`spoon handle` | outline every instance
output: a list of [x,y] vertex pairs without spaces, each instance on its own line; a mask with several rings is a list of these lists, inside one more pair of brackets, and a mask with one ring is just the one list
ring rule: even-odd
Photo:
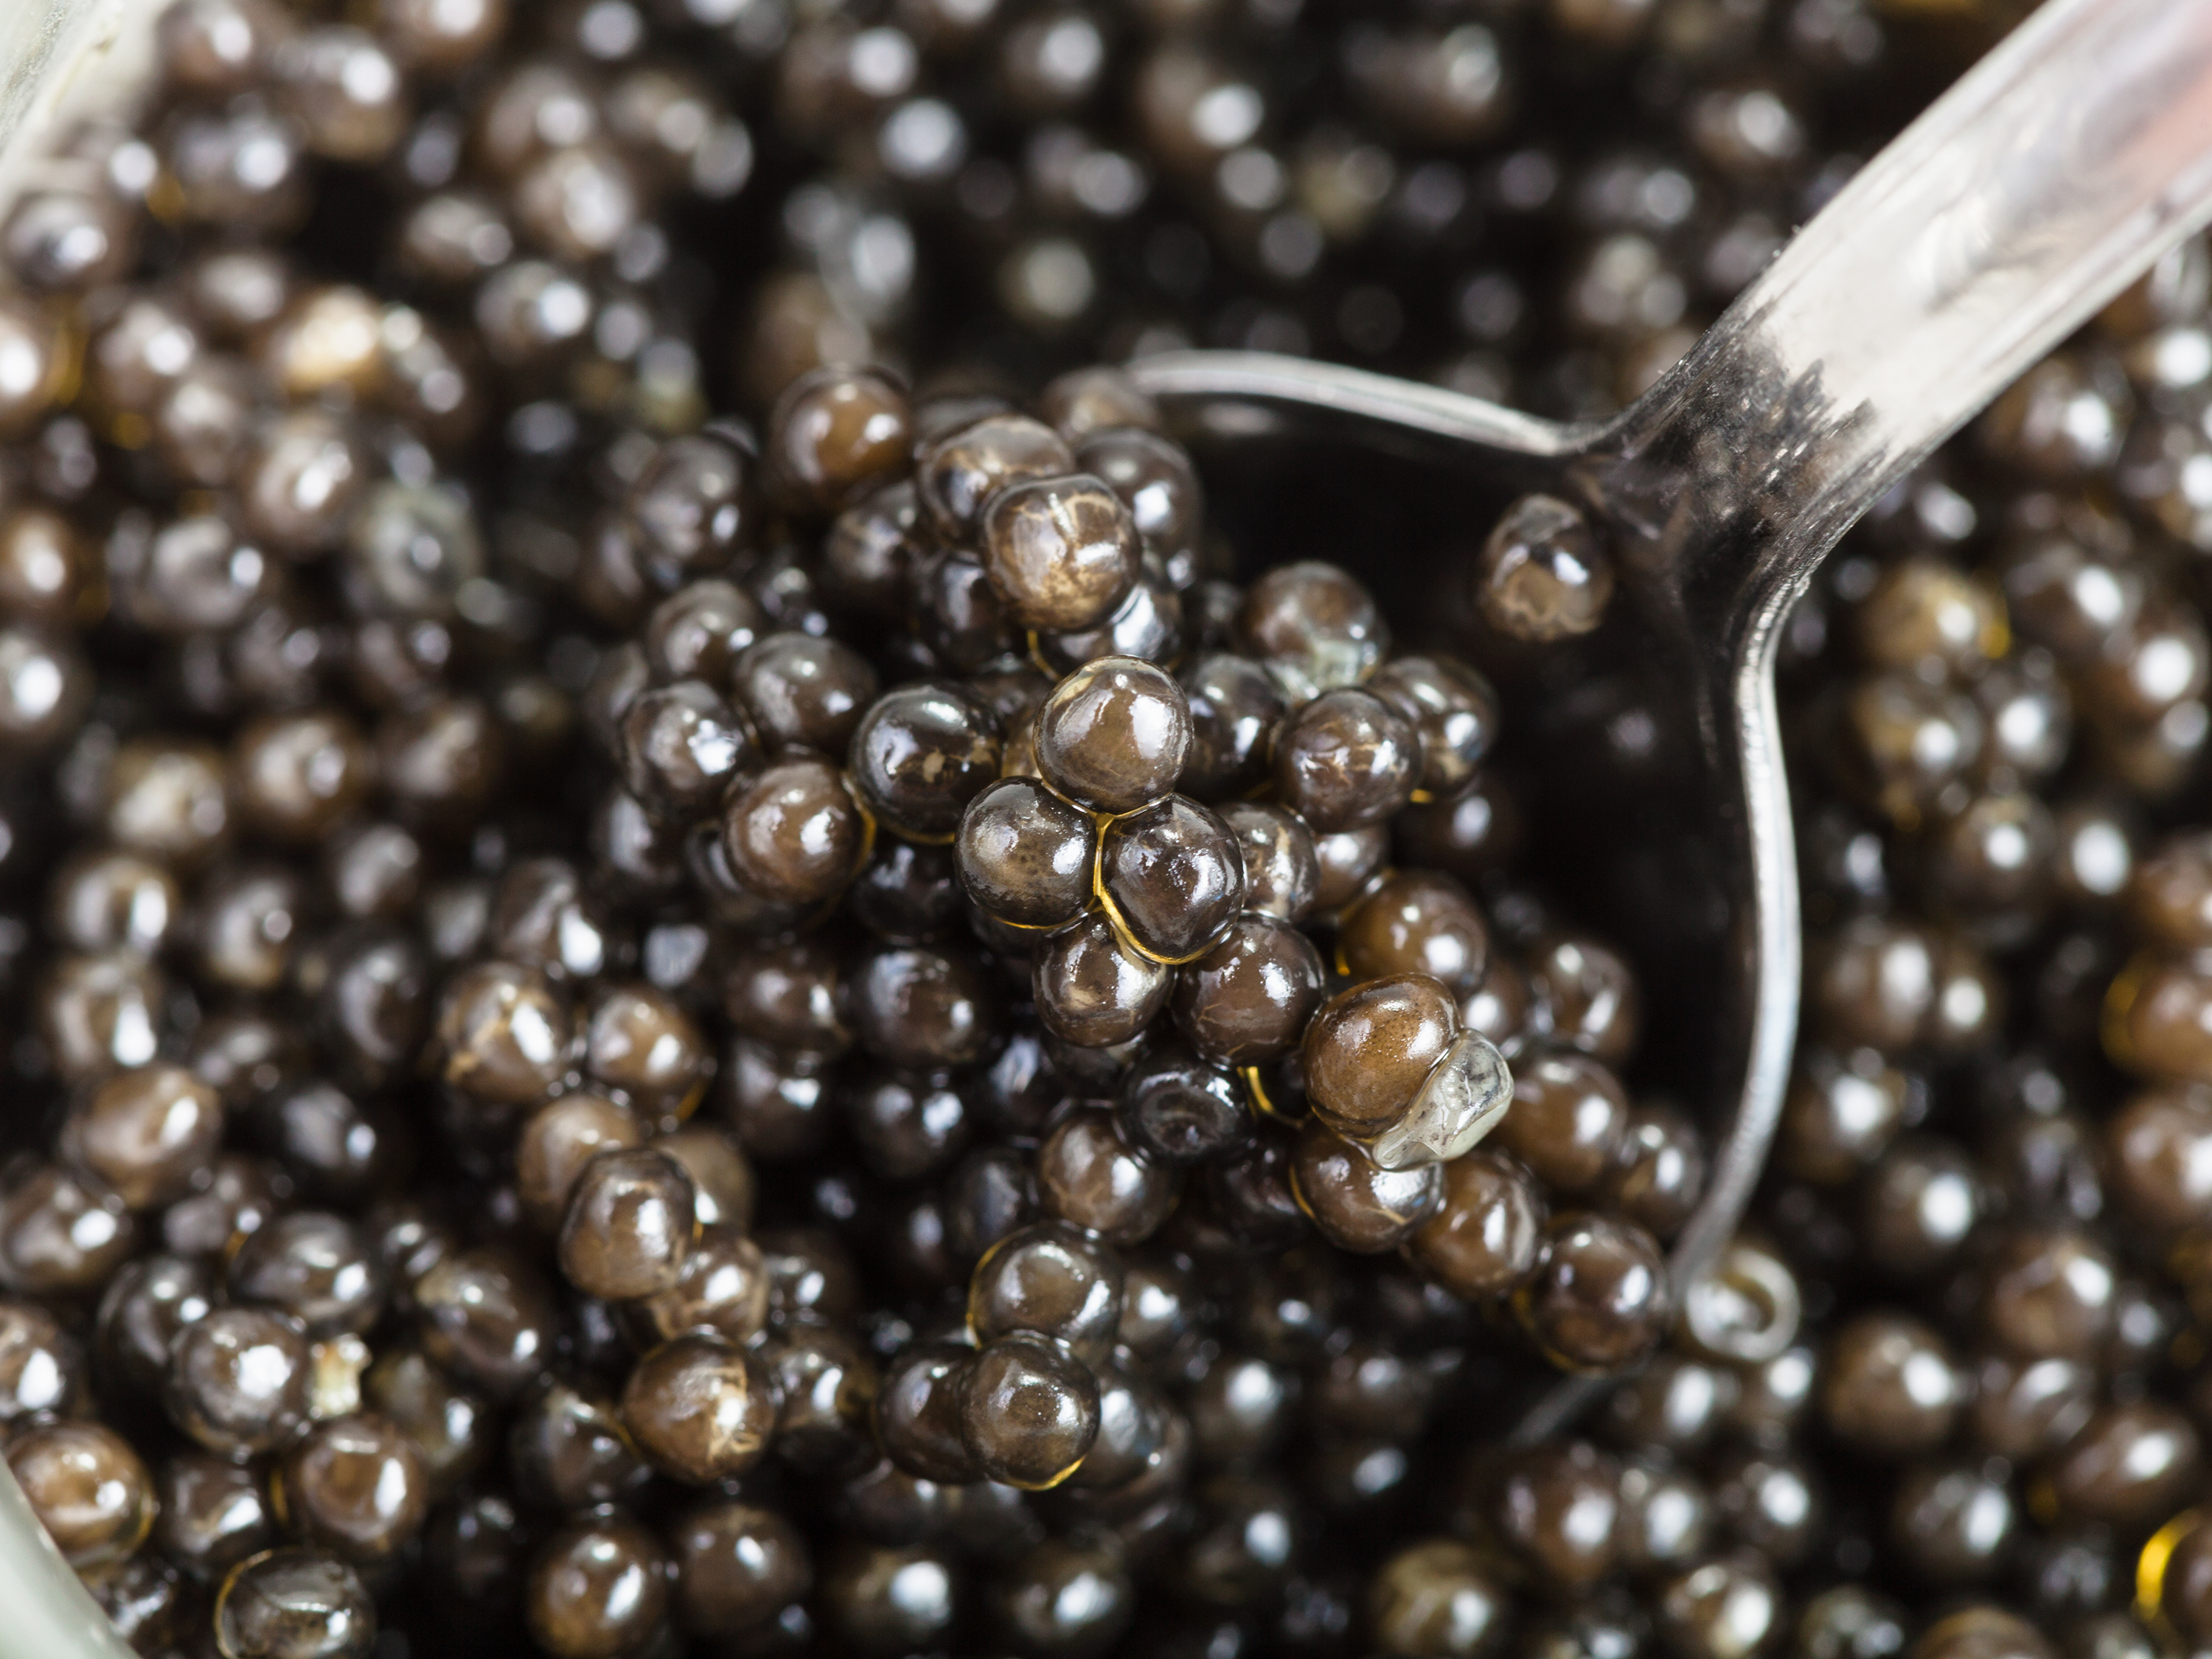
[[1680,573],[1686,585],[1733,589],[1716,622],[1740,649],[1768,628],[1818,558],[1881,492],[2212,213],[2212,3],[2205,0],[2050,0],[1863,168],[1751,285],[1677,368],[1617,424],[1605,446],[1629,457],[1627,496],[1635,498],[1634,475],[1694,482],[1710,495],[1686,514],[1673,488],[1647,494],[1646,534],[1688,564],[1728,519],[1763,520],[1753,569]]

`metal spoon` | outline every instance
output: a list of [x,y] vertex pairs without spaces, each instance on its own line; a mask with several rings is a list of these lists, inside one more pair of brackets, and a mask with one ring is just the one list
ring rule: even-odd
[[[1700,1091],[1716,1154],[1706,1198],[1675,1244],[1671,1265],[1678,1292],[1706,1268],[1735,1228],[1767,1152],[1786,1081],[1799,1010],[1801,942],[1795,846],[1773,697],[1778,624],[1836,541],[1899,477],[2212,213],[2212,0],[2051,0],[1866,166],[1738,299],[1680,364],[1631,408],[1605,422],[1560,425],[1432,386],[1268,354],[1191,352],[1152,356],[1132,366],[1139,383],[1204,441],[1244,458],[1281,441],[1329,442],[1334,467],[1350,447],[1416,455],[1482,489],[1543,489],[1582,505],[1612,544],[1647,685],[1665,690],[1646,713],[1679,726],[1704,815],[1692,834],[1717,873],[1712,964],[1722,995],[1699,986],[1715,1079]],[[1519,1438],[1541,1438],[1588,1405],[1601,1385],[1582,1378],[1553,1388],[1521,1421]],[[1705,969],[1645,955],[1644,978]],[[1310,470],[1284,467],[1269,485],[1293,493]],[[1623,798],[1616,823],[1632,823],[1636,802]]]

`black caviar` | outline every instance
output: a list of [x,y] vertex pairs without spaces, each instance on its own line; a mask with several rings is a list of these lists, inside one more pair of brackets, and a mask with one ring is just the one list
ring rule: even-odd
[[[1680,1062],[1683,962],[1634,926],[1571,832],[1609,823],[1572,732],[1669,757],[1612,696],[1630,580],[1576,501],[1456,497],[1437,526],[1337,453],[1245,477],[1112,365],[1184,344],[1315,351],[1568,417],[1606,415],[1653,383],[1797,224],[2018,9],[1850,0],[1081,3],[386,0],[337,14],[277,0],[178,0],[142,116],[72,133],[0,219],[0,992],[12,1092],[0,1179],[0,1449],[35,1512],[124,1639],[151,1659],[955,1653],[1559,1659],[2145,1659],[2212,1640],[2212,1533],[2202,1517],[2212,984],[2203,510],[2212,258],[2187,243],[1881,503],[1788,623],[1782,684],[1806,881],[1806,1022],[1778,1144],[1742,1231],[1694,1284],[1667,1268],[1722,1169],[1710,1104]],[[1565,1377],[1591,1386],[1580,1419],[1535,1446],[1507,1431]]]

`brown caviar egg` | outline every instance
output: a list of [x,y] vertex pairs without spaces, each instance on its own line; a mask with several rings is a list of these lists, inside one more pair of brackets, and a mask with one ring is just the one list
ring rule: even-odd
[[1489,951],[1488,929],[1479,908],[1456,881],[1431,872],[1400,871],[1388,876],[1350,911],[1339,927],[1338,948],[1345,968],[1356,981],[1413,974],[1425,975],[1443,983],[1455,999],[1465,999],[1482,983]]
[[1039,710],[1035,739],[1037,762],[1046,783],[1079,806],[1111,815],[1133,811],[1171,793],[1180,775],[1192,738],[1190,710],[1183,690],[1162,668],[1133,658],[1108,656],[1088,664],[1061,679]]
[[1500,720],[1497,693],[1480,674],[1452,657],[1415,656],[1395,659],[1378,670],[1367,686],[1413,726],[1422,761],[1415,788],[1426,798],[1446,802],[1463,794],[1475,781],[1479,764],[1496,742]]
[[839,768],[825,759],[795,756],[771,764],[733,789],[722,806],[722,844],[732,871],[749,888],[774,901],[809,904],[831,897],[851,878],[866,854],[866,826]]
[[750,1224],[757,1187],[752,1166],[737,1141],[725,1130],[696,1121],[656,1137],[653,1144],[683,1166],[694,1182],[694,1212],[702,1226],[730,1225],[743,1229]]
[[1643,1105],[1632,1109],[1613,1165],[1600,1184],[1608,1205],[1662,1239],[1673,1238],[1694,1212],[1704,1193],[1707,1170],[1704,1144],[1696,1127],[1684,1113],[1667,1105]]
[[678,1000],[659,988],[639,981],[605,987],[593,997],[581,1023],[584,1068],[598,1081],[623,1092],[643,1111],[689,1112],[708,1079],[713,1062],[699,1025]]
[[1378,1651],[1437,1656],[1437,1659],[1476,1659],[1498,1648],[1512,1606],[1512,1595],[1500,1564],[1470,1545],[1455,1539],[1431,1538],[1404,1545],[1377,1568],[1369,1583],[1365,1608],[1367,1627]]
[[1246,874],[1245,908],[1292,923],[1302,921],[1320,901],[1323,878],[1318,843],[1309,827],[1296,813],[1267,802],[1231,802],[1219,808],[1219,815],[1236,836]]
[[2192,951],[2212,947],[2212,838],[2197,834],[2171,836],[2134,867],[2124,891],[2129,917],[2146,941],[2177,951]]
[[850,965],[836,945],[817,937],[758,946],[722,980],[722,1008],[734,1027],[753,1038],[836,1054],[848,1048],[854,1039],[851,1010]]
[[2130,1217],[2139,1218],[2161,1235],[2202,1224],[2212,1209],[2212,1103],[2191,1089],[2163,1088],[2134,1096],[2106,1125],[2104,1136],[2110,1180]]
[[334,544],[368,483],[368,459],[351,427],[338,416],[305,406],[270,417],[254,433],[235,477],[242,528],[262,545],[295,557],[315,554]]
[[1848,924],[1812,955],[1808,978],[1808,998],[1817,1023],[1838,1042],[1894,1054],[1912,1047],[1923,1030],[1935,1000],[1937,973],[1935,941],[1924,929],[1881,917],[1863,917]]
[[1911,1559],[1917,1577],[1937,1583],[1962,1583],[1986,1577],[2015,1537],[2014,1516],[2007,1483],[1969,1465],[1937,1463],[1917,1465],[1905,1473],[1893,1500],[1888,1528],[1893,1547]]
[[1547,644],[1589,632],[1600,624],[1615,583],[1611,562],[1584,515],[1576,507],[1553,496],[1532,494],[1511,505],[1486,541],[1479,563],[1474,594],[1477,608],[1488,624],[1512,639]]
[[1858,1050],[1841,1060],[1822,1050],[1802,1058],[1784,1105],[1776,1152],[1780,1167],[1798,1178],[1831,1187],[1849,1180],[1881,1154],[1901,1125],[1906,1109],[1908,1083],[1903,1073],[1884,1065],[1872,1050]]
[[1346,1133],[1372,1134],[1389,1127],[1402,1115],[1458,1031],[1456,1005],[1445,987],[1425,974],[1403,974],[1354,986],[1325,1003],[1307,1028],[1302,1051],[1306,1091],[1322,1122]]
[[1632,969],[1616,951],[1585,935],[1557,934],[1542,940],[1528,951],[1522,962],[1534,994],[1550,1012],[1552,1036],[1618,1068],[1633,1052],[1640,1024],[1641,1000]]
[[613,252],[639,219],[639,181],[630,162],[611,144],[590,141],[546,151],[528,163],[512,189],[514,224],[527,242],[556,258],[573,261],[590,260]]
[[137,254],[137,220],[127,204],[101,191],[87,189],[27,190],[16,200],[0,230],[0,247],[10,271],[28,288],[40,292],[76,292],[125,277]]
[[256,1455],[281,1448],[304,1427],[307,1419],[311,1366],[310,1343],[297,1321],[279,1313],[247,1307],[216,1309],[185,1328],[173,1340],[163,1399],[172,1422],[209,1450],[228,1455]]
[[848,765],[860,800],[884,826],[898,835],[925,842],[945,842],[954,836],[969,803],[999,776],[1002,744],[1000,722],[991,708],[954,684],[928,682],[891,689],[871,705],[854,733]]
[[185,1613],[187,1589],[178,1571],[151,1552],[143,1551],[111,1568],[94,1574],[87,1586],[118,1638],[126,1644],[137,1644],[150,1650],[175,1641]]
[[388,1294],[387,1278],[362,1230],[344,1217],[330,1212],[301,1210],[276,1216],[242,1243],[229,1261],[226,1283],[235,1301],[270,1305],[295,1317],[313,1339],[366,1331],[382,1316]]
[[2109,1406],[2099,1412],[2050,1466],[2046,1475],[2061,1515],[2129,1528],[2144,1527],[2171,1513],[2202,1478],[2201,1438],[2190,1419],[2172,1406],[2155,1399]]
[[986,575],[1014,622],[1024,628],[1060,633],[1088,629],[1111,617],[1137,580],[1142,545],[1128,507],[1105,482],[1085,472],[1058,477],[1035,477],[1012,482],[993,495],[982,510],[979,527]]
[[67,367],[60,331],[36,302],[25,296],[13,295],[0,302],[0,434],[11,442],[24,439],[48,410],[63,386]]
[[214,1627],[218,1650],[236,1659],[368,1659],[377,1642],[376,1602],[354,1567],[322,1551],[289,1547],[263,1553],[234,1569],[224,1580],[215,1601]]
[[917,493],[924,511],[942,536],[953,540],[970,540],[979,530],[988,501],[1002,489],[1024,481],[1067,475],[1076,471],[1074,456],[1065,441],[1049,428],[1024,415],[994,414],[919,447],[915,466]]
[[410,64],[435,71],[450,71],[476,61],[501,40],[507,26],[509,9],[506,0],[380,0],[377,15],[380,32],[398,55]]
[[203,890],[200,909],[192,924],[204,978],[228,988],[252,992],[273,990],[283,982],[292,965],[295,946],[301,933],[307,898],[305,884],[289,872],[274,868],[260,868],[226,873],[211,879]]
[[282,319],[259,340],[254,357],[268,379],[286,398],[303,399],[327,391],[338,391],[356,397],[371,397],[378,391],[383,371],[380,308],[370,294],[349,284],[335,283],[307,289],[297,295]]
[[1150,1158],[1128,1144],[1110,1113],[1086,1109],[1070,1113],[1042,1140],[1036,1151],[1036,1174],[1040,1206],[1048,1214],[1101,1235],[1112,1244],[1138,1244],[1158,1228],[1175,1206],[1180,1183],[1172,1166]]
[[1405,1244],[1439,1207],[1444,1194],[1443,1165],[1430,1164],[1411,1170],[1389,1170],[1376,1164],[1358,1146],[1332,1131],[1316,1115],[1300,1130],[1290,1170],[1297,1204],[1325,1237],[1340,1248],[1360,1255],[1378,1254]]
[[765,1455],[775,1433],[779,1403],[762,1359],[714,1335],[696,1333],[666,1342],[639,1359],[623,1390],[623,1418],[640,1448],[656,1467],[679,1480],[699,1485],[741,1474]]
[[1171,1042],[1141,1055],[1122,1080],[1118,1114],[1122,1133],[1144,1151],[1173,1164],[1200,1164],[1236,1150],[1253,1136],[1245,1091],[1227,1068]]
[[940,1551],[926,1545],[872,1546],[856,1541],[833,1561],[824,1574],[820,1593],[832,1631],[856,1653],[885,1656],[929,1650],[952,1627],[960,1606],[955,1563]]
[[832,757],[844,757],[859,722],[878,693],[878,669],[869,659],[842,641],[787,629],[766,634],[740,651],[729,672],[735,702],[748,714],[766,747],[809,747]]
[[653,1147],[613,1148],[596,1153],[583,1167],[574,1182],[560,1236],[559,1254],[562,1273],[579,1291],[610,1300],[622,1300],[670,1290],[678,1283],[697,1231],[693,1182],[679,1163]]
[[632,794],[663,817],[690,817],[711,807],[728,782],[756,758],[753,737],[744,720],[704,683],[688,679],[641,693],[620,715],[620,757],[624,783]]
[[1974,1392],[1967,1421],[1976,1442],[1996,1455],[2023,1462],[2055,1449],[2071,1440],[2088,1420],[2095,1405],[2095,1370],[2080,1362],[2060,1359],[2017,1360],[2007,1355],[1985,1356],[1976,1367]]
[[692,678],[716,686],[726,681],[738,656],[769,629],[769,621],[757,599],[747,590],[723,579],[710,577],[687,583],[654,607],[647,617],[642,638],[646,658],[654,678],[663,683]]
[[766,467],[774,487],[800,507],[823,514],[834,513],[906,468],[913,435],[907,397],[887,374],[869,369],[824,368],[801,376],[784,390],[769,419]]
[[1136,1613],[1136,1588],[1119,1547],[1100,1541],[1073,1540],[1042,1541],[1020,1558],[995,1589],[997,1620],[1022,1650],[1079,1659],[1107,1652],[1127,1628]]
[[1191,716],[1191,739],[1178,787],[1196,799],[1224,803],[1257,790],[1268,782],[1270,744],[1287,708],[1284,697],[1265,669],[1249,658],[1220,651],[1195,658],[1180,673]]
[[1040,1020],[1048,1032],[1066,1042],[1085,1048],[1101,1048],[1125,1042],[1138,1036],[1166,1004],[1175,984],[1176,970],[1126,945],[1107,917],[1093,913],[1047,939],[1036,956],[1032,982]]
[[1978,1170],[1963,1148],[1930,1135],[1901,1136],[1879,1159],[1861,1188],[1860,1236],[1863,1251],[1875,1264],[1893,1273],[1905,1276],[1926,1273],[1960,1248],[1989,1205]]
[[1928,684],[1914,676],[1895,672],[1867,677],[1852,684],[1841,700],[1838,737],[1839,761],[1853,793],[1901,825],[1917,825],[1936,809],[1945,793],[1969,774],[1981,757],[1987,732],[1980,710],[1970,696],[1944,686]]
[[1771,1565],[1755,1553],[1746,1551],[1704,1561],[1662,1582],[1657,1590],[1657,1622],[1671,1650],[1698,1659],[1745,1659],[1765,1647],[1781,1630],[1788,1603]]
[[236,1153],[219,1154],[204,1171],[201,1188],[169,1206],[161,1218],[163,1248],[180,1255],[200,1257],[222,1255],[276,1213],[291,1193],[290,1180],[271,1162]]
[[1907,1651],[1907,1659],[2053,1659],[2054,1649],[2033,1624],[1995,1605],[1973,1605],[1955,1612],[1929,1626]]
[[1981,1310],[1991,1338],[2004,1350],[2027,1358],[2048,1357],[2091,1359],[2111,1334],[2119,1291],[2117,1265],[2110,1254],[2088,1235],[2073,1228],[2016,1231],[1996,1242],[1985,1265]]
[[973,1362],[975,1349],[953,1344],[925,1342],[908,1345],[887,1364],[874,1403],[875,1431],[886,1455],[904,1472],[930,1482],[963,1483],[975,1479],[976,1469],[962,1437],[960,1396],[963,1380]]
[[370,753],[357,727],[340,714],[316,714],[258,722],[242,732],[232,747],[232,771],[243,829],[294,842],[317,841],[360,804],[369,785]]
[[1946,560],[1923,555],[1909,557],[1887,569],[1856,608],[1861,649],[1875,667],[1886,669],[1929,670],[1938,675],[1968,676],[2003,653],[2007,633],[2003,602],[1994,585],[1976,579]]
[[12,1171],[0,1188],[0,1282],[11,1291],[41,1296],[89,1295],[98,1291],[133,1251],[137,1232],[129,1210],[96,1182],[55,1164],[28,1161]]
[[1672,1317],[1673,1300],[1662,1256],[1650,1235],[1632,1224],[1586,1213],[1554,1217],[1546,1226],[1544,1254],[1535,1273],[1516,1293],[1514,1306],[1522,1323],[1545,1353],[1565,1369],[1597,1372],[1618,1370],[1650,1353]]
[[651,1477],[612,1399],[592,1388],[551,1377],[526,1396],[512,1416],[507,1437],[507,1456],[518,1494],[531,1502],[571,1510],[618,1502],[636,1494]]
[[684,1264],[682,1276],[672,1288],[634,1300],[622,1310],[625,1326],[643,1332],[653,1341],[665,1341],[694,1331],[711,1332],[734,1344],[747,1343],[768,1325],[769,1279],[762,1249],[734,1225],[705,1224]]
[[1320,833],[1331,833],[1381,825],[1408,801],[1421,764],[1414,727],[1381,698],[1367,690],[1347,687],[1325,691],[1288,715],[1275,738],[1273,763],[1273,779],[1281,799]]
[[84,1358],[81,1346],[46,1309],[33,1302],[0,1299],[0,1425],[13,1425],[25,1419],[65,1413],[77,1401],[84,1385]]
[[1897,1314],[1869,1313],[1849,1321],[1831,1338],[1820,1386],[1820,1409],[1830,1431],[1855,1449],[1891,1456],[1932,1449],[1948,1437],[1963,1401],[1963,1385],[1948,1349],[1935,1332],[1916,1320]]
[[1090,366],[1063,372],[1047,383],[1039,396],[1038,407],[1044,417],[1070,441],[1077,441],[1103,429],[1133,428],[1155,432],[1162,423],[1158,405],[1121,370],[1104,366]]
[[2182,1083],[2212,1082],[2212,979],[2185,962],[2161,962],[2138,958],[2113,982],[2105,1005],[2104,1043],[2109,1057],[2140,1076]]
[[345,162],[365,163],[380,160],[400,140],[410,118],[404,74],[375,38],[362,30],[343,26],[323,26],[309,29],[283,42],[276,51],[274,64],[286,106],[304,128],[308,147],[317,154]]
[[1233,1067],[1258,1066],[1288,1053],[1298,1044],[1322,998],[1327,975],[1317,948],[1305,934],[1276,916],[1249,911],[1231,921],[1210,949],[1182,967],[1176,978],[1172,1007],[1177,1025],[1202,1054]]
[[516,1145],[516,1187],[524,1211],[537,1225],[549,1232],[558,1226],[576,1179],[586,1164],[600,1151],[637,1146],[643,1139],[643,1130],[629,1109],[600,1095],[581,1092],[561,1097],[539,1109],[525,1124]]
[[104,816],[110,836],[119,846],[179,866],[200,863],[227,836],[232,827],[225,795],[222,766],[218,754],[209,746],[148,740],[128,743],[115,755]]
[[557,1659],[615,1659],[644,1644],[665,1618],[670,1595],[668,1560],[654,1535],[635,1521],[617,1513],[586,1518],[562,1528],[539,1547],[530,1567],[522,1607],[528,1632],[540,1647]]
[[968,1291],[967,1318],[969,1332],[980,1346],[1012,1332],[1030,1332],[1063,1344],[1079,1358],[1094,1364],[1107,1358],[1123,1321],[1124,1268],[1111,1249],[1081,1230],[1060,1222],[1042,1222],[1014,1231],[994,1243],[975,1267]]
[[557,1315],[550,1291],[531,1266],[497,1248],[465,1249],[441,1259],[415,1280],[412,1293],[422,1347],[433,1360],[499,1399],[508,1398],[543,1373],[552,1355]]
[[1233,626],[1239,647],[1262,663],[1290,698],[1303,702],[1333,689],[1358,685],[1371,676],[1389,649],[1389,630],[1370,593],[1346,571],[1318,561],[1281,565],[1263,574],[1248,590]]
[[141,292],[126,298],[112,318],[94,331],[86,351],[86,390],[93,403],[111,423],[143,419],[201,349],[199,337],[179,302],[167,295]]
[[1338,911],[1358,896],[1382,868],[1391,847],[1388,826],[1378,824],[1314,836],[1314,844],[1319,878],[1315,890],[1314,910],[1324,914]]
[[964,1066],[981,1059],[1000,1029],[1001,1000],[972,953],[959,947],[885,946],[870,954],[852,977],[853,1022],[863,1048],[890,1064],[921,1070]]
[[159,1510],[151,1540],[164,1556],[197,1580],[218,1582],[237,1564],[276,1543],[280,1532],[264,1487],[263,1474],[252,1467],[205,1452],[185,1450],[172,1454],[161,1466],[158,1486]]
[[484,1402],[458,1385],[417,1349],[410,1346],[386,1346],[360,1380],[362,1402],[394,1425],[414,1446],[432,1498],[442,1497],[483,1464],[490,1451],[489,1413]]
[[64,1120],[58,1146],[63,1155],[100,1178],[129,1208],[157,1207],[185,1194],[217,1149],[223,1130],[222,1104],[213,1089],[179,1067],[153,1066],[118,1073],[103,1083]]
[[2187,1640],[2201,1644],[2212,1631],[2212,1537],[2201,1520],[2184,1530],[2166,1559],[2155,1595],[2156,1605]]
[[979,1350],[962,1370],[957,1387],[958,1432],[976,1468],[987,1478],[1025,1490],[1042,1490],[1057,1485],[1075,1472],[1097,1440],[1100,1424],[1097,1382],[1089,1369],[1057,1343],[1030,1334],[1017,1333],[998,1338]]
[[[42,624],[65,623],[86,603],[92,568],[84,543],[70,519],[41,507],[25,505],[0,514],[0,612],[18,622]],[[6,377],[9,315],[4,301],[0,303],[0,430],[4,430],[9,383]]]
[[27,628],[0,625],[0,751],[15,756],[41,750],[76,728],[92,690],[91,672],[81,653],[65,639]]
[[137,1548],[152,1526],[156,1502],[152,1477],[135,1451],[118,1434],[94,1422],[61,1422],[37,1425],[16,1432],[6,1443],[6,1462],[43,1528],[71,1565],[82,1571],[121,1560]]
[[427,1478],[414,1443],[392,1424],[374,1413],[355,1413],[317,1423],[285,1454],[274,1479],[276,1504],[289,1528],[307,1542],[365,1565],[388,1559],[422,1528],[429,1504]]
[[672,1524],[668,1538],[675,1570],[675,1609],[684,1627],[702,1636],[737,1636],[768,1625],[783,1609],[805,1598],[813,1584],[812,1557],[805,1538],[788,1519],[772,1509],[727,1499],[715,1499],[684,1511]]
[[[673,589],[689,576],[708,574],[725,568],[753,532],[752,463],[749,455],[723,433],[708,431],[671,439],[656,450],[632,479],[623,505],[623,520],[654,584]],[[520,264],[507,267],[509,273],[527,268]]]
[[1553,1585],[1571,1589],[1584,1588],[1605,1576],[1614,1562],[1620,1504],[1620,1468],[1612,1458],[1583,1440],[1570,1442],[1513,1455],[1498,1477],[1493,1504],[1499,1534]]
[[1120,931],[1144,954],[1168,963],[1186,961],[1207,946],[1243,907],[1246,887],[1242,858],[1234,834],[1217,813],[1182,796],[1173,795],[1110,821],[1098,835],[1098,887]]
[[1050,928],[1069,922],[1082,914],[1091,902],[1098,836],[1094,819],[1031,777],[1008,776],[989,786],[972,800],[964,812],[955,846],[962,886],[972,901],[989,915],[1018,927]]
[[1493,1300],[1512,1293],[1536,1270],[1543,1245],[1544,1202],[1527,1170],[1509,1157],[1479,1149],[1443,1164],[1443,1192],[1437,1211],[1415,1231],[1404,1246],[1409,1260],[1427,1277],[1463,1300]]
[[492,960],[463,969],[441,993],[436,1030],[445,1079],[473,1098],[492,1104],[524,1105],[542,1099],[567,1072],[571,1042],[571,1018],[562,999],[542,974],[517,965]]

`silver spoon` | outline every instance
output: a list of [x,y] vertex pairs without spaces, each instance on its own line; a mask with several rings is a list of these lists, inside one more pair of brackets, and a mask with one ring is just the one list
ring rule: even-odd
[[[1492,489],[1542,489],[1580,504],[1612,544],[1638,647],[1654,659],[1701,781],[1725,919],[1719,930],[1720,1006],[1710,1036],[1717,1075],[1704,1111],[1717,1152],[1706,1197],[1675,1244],[1670,1266],[1678,1291],[1696,1280],[1734,1231],[1763,1164],[1787,1080],[1798,1015],[1802,945],[1794,842],[1773,701],[1778,623],[1838,538],[1903,474],[2212,213],[2212,0],[2050,0],[1853,178],[1665,377],[1632,407],[1605,422],[1560,425],[1441,389],[1329,365],[1259,353],[1176,352],[1138,361],[1132,372],[1182,423],[1239,453],[1288,439],[1400,452]],[[1538,1439],[1567,1423],[1603,1386],[1577,1378],[1552,1389],[1520,1423],[1518,1438]]]

